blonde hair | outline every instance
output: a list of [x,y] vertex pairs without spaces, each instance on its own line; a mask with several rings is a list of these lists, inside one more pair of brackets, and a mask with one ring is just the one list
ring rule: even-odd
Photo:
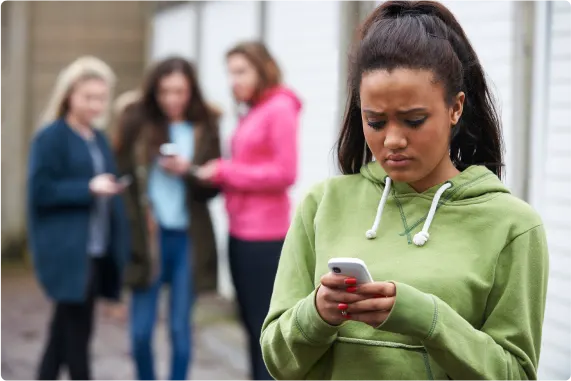
[[[98,78],[107,83],[112,92],[116,82],[116,77],[111,67],[98,58],[91,56],[84,56],[75,60],[60,72],[47,106],[40,120],[39,128],[41,128],[59,118],[63,117],[66,111],[65,107],[73,88],[79,81],[90,78]],[[100,129],[105,129],[109,120],[110,104],[113,95],[109,93],[109,102],[104,113],[93,122],[93,127]]]

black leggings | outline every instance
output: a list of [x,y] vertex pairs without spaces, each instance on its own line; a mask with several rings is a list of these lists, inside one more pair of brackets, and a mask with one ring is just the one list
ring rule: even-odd
[[267,370],[262,357],[260,343],[260,336],[263,322],[268,312],[274,282],[281,252],[284,241],[245,241],[230,236],[229,245],[229,251],[230,267],[240,310],[241,317],[248,334],[252,377],[255,380],[271,380],[272,378]]
[[49,330],[49,338],[39,367],[38,380],[57,380],[62,366],[66,364],[71,380],[87,380],[91,378],[89,354],[89,345],[93,329],[95,296],[97,291],[98,265],[99,260],[92,260],[87,299],[81,303],[67,303],[57,302],[54,306],[54,310]]

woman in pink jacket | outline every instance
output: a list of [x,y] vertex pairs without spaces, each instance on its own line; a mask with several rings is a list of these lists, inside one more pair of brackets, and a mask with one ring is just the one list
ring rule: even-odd
[[234,47],[226,56],[234,96],[237,102],[245,106],[248,111],[242,116],[232,141],[232,159],[211,161],[196,171],[198,177],[218,185],[223,191],[230,223],[229,253],[231,270],[242,318],[249,335],[252,373],[255,380],[271,379],[262,359],[259,341],[262,325],[268,310],[275,276],[283,243],[290,223],[290,201],[287,189],[295,182],[297,171],[297,135],[299,114],[301,107],[300,101],[292,91],[282,86],[280,70],[264,45],[256,42],[247,42]]

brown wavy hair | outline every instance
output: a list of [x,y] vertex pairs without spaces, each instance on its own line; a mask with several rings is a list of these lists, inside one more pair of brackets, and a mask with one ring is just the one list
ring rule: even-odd
[[194,65],[184,58],[178,57],[172,57],[159,62],[150,70],[143,84],[142,93],[138,106],[138,112],[142,117],[142,124],[149,128],[148,153],[151,157],[158,153],[160,145],[168,141],[168,119],[161,108],[157,100],[159,84],[164,77],[174,73],[182,73],[189,82],[191,97],[185,111],[185,119],[200,128],[215,129],[215,115],[209,107],[204,99],[202,91],[199,85],[198,79]]
[[235,46],[227,52],[226,57],[227,59],[234,55],[239,54],[244,56],[255,68],[260,79],[253,97],[249,103],[254,103],[260,99],[266,90],[276,87],[281,83],[282,79],[281,71],[275,60],[267,48],[263,43],[255,41],[251,41],[247,42],[243,42]]

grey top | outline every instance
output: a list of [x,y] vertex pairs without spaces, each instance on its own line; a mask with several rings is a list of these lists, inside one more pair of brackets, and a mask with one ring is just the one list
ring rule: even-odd
[[[100,257],[106,254],[108,248],[110,224],[110,198],[105,196],[96,196],[90,215],[87,251],[89,255],[96,257]],[[91,139],[85,139],[88,148],[92,158],[95,176],[105,172],[105,163],[103,155],[95,137]]]

